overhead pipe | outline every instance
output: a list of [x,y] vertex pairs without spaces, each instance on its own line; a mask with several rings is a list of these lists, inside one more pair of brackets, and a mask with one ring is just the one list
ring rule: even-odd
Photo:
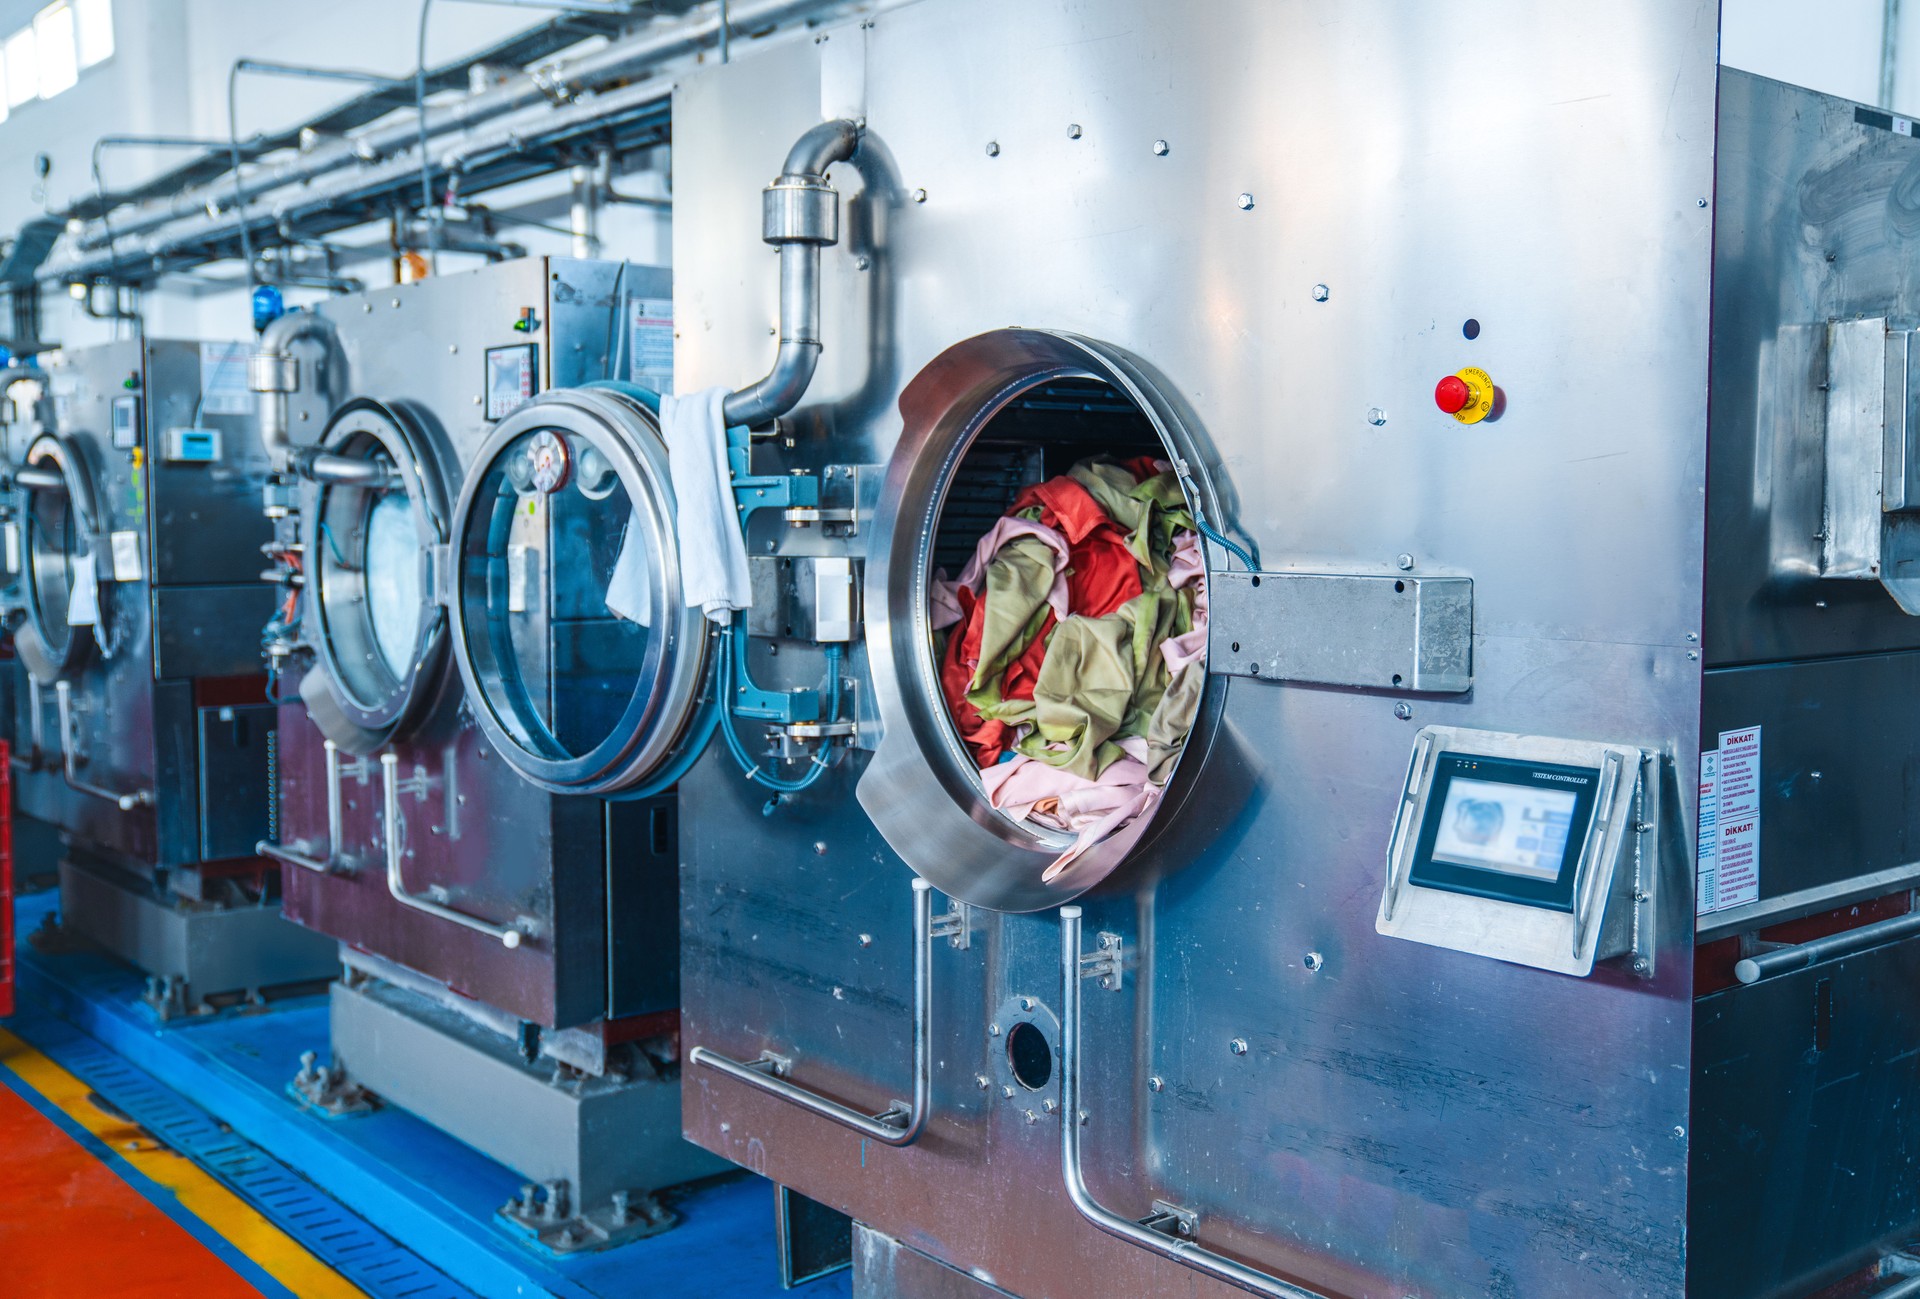
[[[611,41],[606,46],[534,73],[524,73],[505,84],[428,110],[423,124],[410,115],[344,138],[272,168],[256,186],[233,186],[231,177],[221,177],[204,186],[140,205],[112,220],[115,237],[145,235],[202,212],[210,196],[229,197],[242,210],[258,199],[287,187],[307,184],[328,173],[418,147],[423,129],[428,139],[473,128],[522,108],[578,98],[601,88],[648,76],[665,64],[718,46],[723,25],[716,9],[700,14],[661,22],[633,37]],[[728,13],[731,30],[761,31],[831,11],[855,7],[847,0],[735,0]],[[108,238],[96,220],[75,241],[82,252],[105,246]],[[44,274],[43,279],[59,280],[66,272]]]
[[810,384],[821,353],[819,291],[820,249],[837,243],[839,231],[839,195],[827,182],[828,167],[852,157],[864,133],[859,123],[837,118],[812,127],[791,148],[780,176],[763,191],[763,240],[779,249],[780,289],[778,350],[772,370],[758,382],[724,399],[723,412],[727,425],[753,427],[767,424],[797,406]]

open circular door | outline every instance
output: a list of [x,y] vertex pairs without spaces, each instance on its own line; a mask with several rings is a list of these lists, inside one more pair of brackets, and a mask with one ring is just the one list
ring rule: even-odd
[[312,507],[302,512],[307,574],[309,637],[319,662],[300,690],[323,733],[347,752],[368,755],[418,723],[429,709],[445,674],[445,612],[432,598],[432,555],[448,539],[448,492],[425,420],[405,408],[362,398],[346,402],[331,419],[318,450],[334,462],[362,466],[355,481],[320,481]]
[[[1059,906],[1106,878],[1169,820],[1192,786],[1225,693],[1205,675],[1205,552],[1196,522],[1219,514],[1197,429],[1136,360],[1109,346],[1067,334],[1009,328],[965,340],[940,355],[907,386],[899,403],[904,423],[875,516],[866,577],[866,635],[884,736],[857,789],[861,803],[895,852],[945,894],[993,910],[1024,912]],[[1027,545],[1026,565],[998,570],[1002,547]],[[963,633],[980,653],[953,678]],[[1014,699],[1015,672],[1024,661],[1031,707]],[[978,670],[999,635],[1003,669]]]
[[695,722],[707,676],[708,635],[704,617],[682,601],[672,488],[651,394],[622,387],[549,391],[501,422],[475,458],[453,514],[451,612],[455,656],[476,716],[502,755],[533,783],[551,791],[614,796],[647,788],[703,738]]
[[93,476],[82,443],[73,438],[42,434],[31,444],[15,479],[21,490],[21,516],[24,529],[23,580],[26,620],[16,633],[16,647],[22,661],[37,680],[47,685],[76,674],[96,647],[111,645],[109,584],[101,583],[95,568],[100,517]]

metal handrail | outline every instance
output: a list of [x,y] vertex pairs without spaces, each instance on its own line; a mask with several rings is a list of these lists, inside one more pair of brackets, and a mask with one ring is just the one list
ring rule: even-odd
[[1739,960],[1735,966],[1735,977],[1741,984],[1751,984],[1772,975],[1803,969],[1822,961],[1856,953],[1920,933],[1920,910],[1800,943],[1785,945]]
[[897,1101],[879,1114],[869,1115],[822,1096],[785,1078],[792,1061],[767,1051],[752,1062],[740,1062],[698,1045],[689,1052],[691,1062],[714,1070],[887,1145],[904,1147],[919,1139],[929,1116],[931,1081],[929,1026],[931,1010],[931,951],[933,938],[961,933],[968,920],[961,909],[933,921],[930,882],[917,877],[912,881],[914,921],[913,1099],[910,1106]]
[[77,774],[77,735],[72,716],[70,683],[64,679],[56,682],[56,699],[63,753],[63,776],[66,784],[78,792],[113,802],[124,812],[143,806],[150,806],[155,802],[152,790],[142,789],[124,793],[84,781]]
[[254,849],[257,854],[320,874],[352,874],[353,864],[338,853],[342,838],[342,801],[340,760],[336,743],[330,739],[324,741],[326,765],[328,838],[325,852],[318,857],[312,856],[301,850],[267,840],[257,842]]
[[496,925],[408,892],[403,879],[398,783],[396,778],[397,756],[390,751],[381,754],[385,824],[383,833],[389,890],[394,899],[404,905],[498,939],[507,949],[516,949],[522,944],[524,936],[520,927]]
[[1082,1171],[1081,1128],[1081,981],[1092,976],[1115,981],[1119,958],[1113,948],[1083,959],[1081,951],[1081,907],[1060,907],[1063,982],[1060,1053],[1061,1075],[1061,1149],[1063,1177],[1069,1200],[1083,1217],[1105,1232],[1206,1275],[1273,1299],[1326,1299],[1322,1295],[1281,1280],[1235,1260],[1207,1250],[1179,1234],[1193,1230],[1194,1216],[1160,1204],[1144,1223],[1119,1216],[1097,1203],[1087,1187]]

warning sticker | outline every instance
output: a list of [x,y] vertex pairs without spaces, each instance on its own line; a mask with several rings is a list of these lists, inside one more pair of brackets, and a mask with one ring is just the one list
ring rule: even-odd
[[1761,727],[1720,733],[1718,749],[1701,754],[1700,819],[1697,871],[1697,913],[1704,914],[1755,902],[1759,897],[1760,849]]
[[629,348],[629,380],[662,394],[674,392],[674,321],[672,300],[660,299],[635,299],[631,305]]
[[249,385],[249,363],[253,349],[246,343],[207,342],[200,345],[201,410],[207,415],[246,415],[254,410],[254,397]]

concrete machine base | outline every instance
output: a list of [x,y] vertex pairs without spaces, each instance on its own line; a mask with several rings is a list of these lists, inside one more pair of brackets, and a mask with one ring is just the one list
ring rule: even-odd
[[679,1070],[673,1064],[657,1070],[644,1063],[626,1077],[596,1076],[546,1057],[527,1063],[513,1040],[432,997],[355,971],[332,987],[330,1021],[334,1064],[325,1072],[304,1071],[297,1088],[307,1101],[325,1109],[330,1098],[364,1091],[413,1114],[529,1179],[521,1194],[500,1209],[500,1220],[556,1253],[599,1248],[671,1227],[676,1219],[648,1193],[729,1170],[731,1166],[682,1139]]
[[337,946],[331,940],[283,920],[279,905],[234,906],[197,903],[174,895],[144,879],[108,865],[63,857],[58,866],[62,926],[150,975],[150,998],[161,1017],[198,1010],[210,999],[234,993],[256,997],[270,989],[329,980],[339,973]]

